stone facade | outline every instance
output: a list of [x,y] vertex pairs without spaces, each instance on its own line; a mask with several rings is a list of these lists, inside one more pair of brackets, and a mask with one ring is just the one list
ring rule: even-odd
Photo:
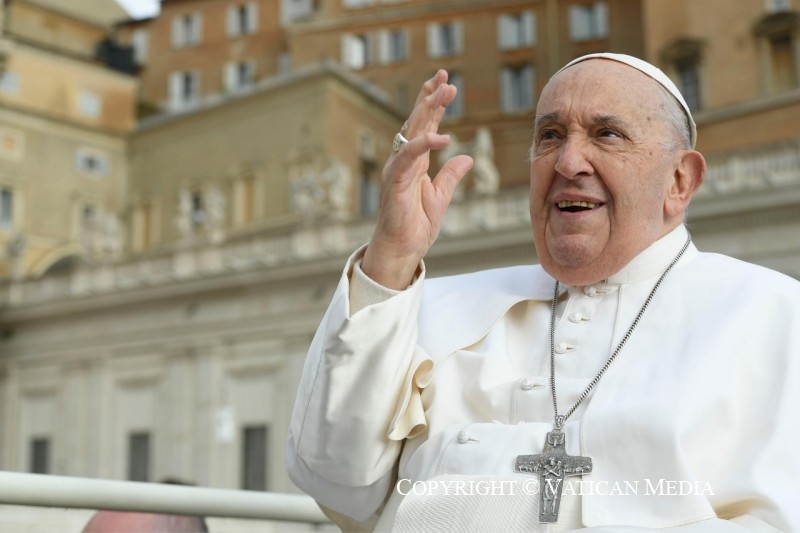
[[[33,93],[0,96],[0,186],[21,191],[25,207],[14,210],[14,231],[0,230],[0,242],[6,249],[0,285],[0,469],[123,479],[140,476],[152,481],[173,478],[213,487],[244,488],[253,472],[266,490],[293,491],[282,462],[286,430],[305,353],[350,252],[370,238],[381,164],[417,88],[439,65],[462,77],[462,112],[446,119],[445,128],[457,138],[451,152],[472,154],[478,164],[448,213],[439,239],[426,260],[431,276],[537,261],[530,233],[526,179],[532,93],[525,108],[506,113],[500,87],[503,68],[534,64],[536,94],[555,69],[573,56],[603,48],[646,56],[696,95],[699,148],[707,155],[708,175],[690,210],[689,227],[699,248],[736,256],[800,278],[800,92],[786,56],[796,42],[793,3],[746,0],[538,1],[402,2],[258,2],[259,22],[254,33],[227,35],[227,12],[250,3],[218,0],[168,0],[160,17],[116,27],[120,40],[133,44],[137,29],[150,32],[141,78],[143,99],[166,104],[170,72],[201,69],[206,92],[190,105],[133,122],[135,80],[82,60],[56,64],[51,51],[17,40],[8,71],[60,72],[62,103],[44,96],[36,110],[24,107]],[[258,49],[262,51],[253,81],[235,91],[219,91],[225,65]],[[173,20],[203,8],[203,39],[197,46],[172,46]],[[84,79],[97,80],[103,103],[100,117],[82,117],[71,104]],[[108,174],[103,180],[73,170],[75,149],[85,147],[108,154]],[[499,41],[498,28],[532,20],[537,37],[516,47]],[[452,21],[453,43],[455,54],[431,57],[429,39]],[[357,66],[344,51],[357,35],[377,56]],[[403,42],[392,30],[406,31],[406,56],[385,56],[387,39]],[[93,231],[77,231],[86,205],[97,206]],[[258,444],[264,460],[251,462],[252,441]],[[107,106],[105,94],[123,95]]]

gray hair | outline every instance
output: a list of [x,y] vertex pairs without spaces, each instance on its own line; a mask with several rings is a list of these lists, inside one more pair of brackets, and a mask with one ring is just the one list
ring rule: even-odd
[[689,122],[689,118],[681,105],[675,97],[662,85],[657,83],[660,102],[659,107],[663,114],[664,118],[673,130],[674,134],[673,139],[661,143],[664,148],[669,151],[685,149],[691,149],[691,130]]

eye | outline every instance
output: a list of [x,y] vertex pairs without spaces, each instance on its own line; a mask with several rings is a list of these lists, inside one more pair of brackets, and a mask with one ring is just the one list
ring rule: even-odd
[[539,142],[558,139],[558,133],[553,129],[544,129],[539,132],[538,138]]
[[606,128],[599,130],[598,134],[600,137],[615,138],[622,138],[622,135],[616,131],[611,129]]

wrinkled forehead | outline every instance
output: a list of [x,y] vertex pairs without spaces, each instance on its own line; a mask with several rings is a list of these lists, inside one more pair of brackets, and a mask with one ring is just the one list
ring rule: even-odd
[[[544,89],[565,79],[577,81],[585,85],[593,86],[595,90],[612,94],[616,90],[633,98],[635,88],[642,92],[645,102],[641,105],[647,105],[646,101],[652,99],[671,102],[669,106],[674,106],[684,117],[686,130],[692,147],[696,145],[697,129],[688,105],[677,87],[666,74],[653,65],[641,59],[623,54],[607,53],[596,53],[580,57],[572,61],[555,73]],[[559,90],[571,90],[568,88]],[[542,96],[546,96],[544,90]]]
[[645,109],[654,107],[660,100],[658,84],[640,72],[621,64],[603,60],[591,60],[576,65],[553,76],[544,88],[537,105],[537,117],[544,115],[558,115],[566,118],[566,114],[606,114],[622,116],[637,115]]

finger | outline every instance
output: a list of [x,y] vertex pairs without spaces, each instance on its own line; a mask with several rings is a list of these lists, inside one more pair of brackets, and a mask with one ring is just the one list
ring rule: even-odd
[[423,99],[431,94],[441,85],[447,82],[448,74],[444,69],[439,69],[432,78],[423,83],[414,105],[415,107],[419,105]]
[[431,150],[437,150],[443,148],[449,144],[450,140],[449,135],[444,135],[432,132],[428,132],[418,136],[403,144],[398,151],[394,153],[387,165],[385,170],[387,174],[396,175],[404,173],[411,169],[420,161],[424,162],[424,169],[417,169],[421,172],[427,172],[427,158],[423,160],[423,156],[427,157]]
[[454,85],[442,84],[432,93],[426,96],[413,110],[407,122],[408,126],[406,135],[409,139],[426,132],[436,132],[444,115],[446,107],[453,101],[456,95],[456,89]]
[[456,187],[473,166],[473,160],[470,156],[460,155],[452,158],[447,161],[440,170],[433,181],[434,187],[445,200],[447,205],[451,200]]

